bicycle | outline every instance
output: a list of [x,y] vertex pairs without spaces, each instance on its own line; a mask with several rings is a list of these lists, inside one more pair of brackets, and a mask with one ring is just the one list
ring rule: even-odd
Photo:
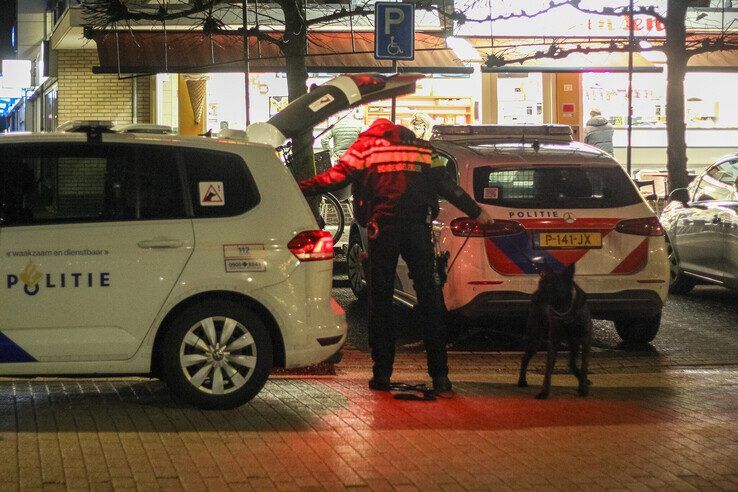
[[[343,236],[345,224],[345,213],[341,203],[337,197],[331,193],[326,192],[319,195],[320,199],[318,206],[318,221],[321,229],[330,232],[333,238],[334,246]],[[292,146],[290,141],[277,148],[281,155],[284,163],[290,170],[293,162]]]

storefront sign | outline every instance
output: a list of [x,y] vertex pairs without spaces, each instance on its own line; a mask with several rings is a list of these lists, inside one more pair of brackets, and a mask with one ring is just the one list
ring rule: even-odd
[[[515,37],[537,37],[544,36],[577,37],[628,37],[630,28],[630,21],[628,15],[606,15],[605,13],[628,8],[629,0],[580,0],[578,9],[567,2],[544,0],[501,0],[495,3],[491,13],[487,4],[482,5],[474,0],[465,0],[461,2],[456,1],[456,8],[463,10],[469,19],[482,19],[491,16],[494,20],[491,28],[494,36]],[[720,30],[725,26],[735,26],[738,22],[738,12],[727,10],[723,13],[713,9],[692,8],[688,11],[686,22],[687,30],[700,31]],[[637,37],[665,37],[665,25],[651,15],[635,15],[633,19],[633,30]],[[490,36],[490,27],[488,23],[467,22],[457,27],[456,36]],[[635,9],[652,7],[663,16],[667,14],[667,0],[635,0]]]
[[31,87],[31,71],[32,65],[30,60],[17,60],[7,59],[2,61],[2,86],[5,88],[18,89],[22,89]]

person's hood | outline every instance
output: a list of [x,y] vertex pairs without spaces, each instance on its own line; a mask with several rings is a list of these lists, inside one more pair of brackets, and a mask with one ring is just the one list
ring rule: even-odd
[[384,138],[394,143],[401,143],[401,132],[406,129],[400,125],[396,125],[389,120],[384,118],[379,118],[372,123],[372,124],[369,128],[360,134],[360,137],[367,137]]
[[587,121],[587,126],[604,126],[608,124],[609,120],[603,116],[599,115],[591,118]]

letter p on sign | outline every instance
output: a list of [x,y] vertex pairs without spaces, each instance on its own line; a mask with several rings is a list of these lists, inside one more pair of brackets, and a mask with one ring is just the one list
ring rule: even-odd
[[405,15],[402,9],[394,7],[388,7],[385,12],[384,27],[384,35],[390,35],[392,31],[391,30],[391,25],[401,25],[405,18]]

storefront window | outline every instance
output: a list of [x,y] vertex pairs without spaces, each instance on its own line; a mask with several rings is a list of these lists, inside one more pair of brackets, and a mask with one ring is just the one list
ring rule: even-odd
[[685,80],[686,112],[687,126],[695,128],[738,128],[738,93],[735,89],[738,85],[738,74],[728,73],[715,74],[707,73],[687,73]]
[[[686,122],[688,128],[738,128],[738,113],[733,109],[738,107],[738,93],[734,89],[738,83],[738,74],[732,74],[688,73],[685,79],[685,97]],[[627,73],[585,73],[582,78],[584,119],[587,119],[591,109],[598,109],[616,127],[627,127],[628,106],[627,89]],[[638,127],[666,127],[666,73],[636,73],[633,77],[633,126]]]
[[[216,132],[226,128],[242,130],[246,127],[244,73],[211,73],[207,82],[207,121],[206,128]],[[266,121],[264,120],[255,120],[252,116],[252,121]]]
[[156,79],[156,97],[157,105],[156,112],[157,116],[156,123],[172,127],[176,133],[179,127],[179,117],[178,113],[179,109],[178,98],[178,74],[157,74]]
[[[616,127],[627,127],[628,113],[628,73],[586,73],[582,75],[584,120],[588,119],[591,109],[597,109]],[[665,75],[660,73],[638,73],[633,75],[633,125],[644,127],[665,127],[665,94],[666,84]]]
[[521,74],[501,73],[498,76],[498,124],[543,124],[543,104],[542,73]]
[[57,86],[56,84],[44,94],[43,103],[43,119],[41,125],[41,130],[47,132],[54,131],[58,125],[58,97]]

